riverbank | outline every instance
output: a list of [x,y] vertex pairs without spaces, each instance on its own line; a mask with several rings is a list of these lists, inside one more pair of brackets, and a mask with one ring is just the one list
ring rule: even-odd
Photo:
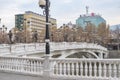
[[109,51],[109,53],[108,57],[111,58],[118,58],[116,59],[120,58],[120,49],[119,51],[117,50],[111,50],[113,51]]

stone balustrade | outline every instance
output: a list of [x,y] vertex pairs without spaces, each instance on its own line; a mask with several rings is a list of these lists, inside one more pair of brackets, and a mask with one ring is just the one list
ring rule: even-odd
[[[6,53],[12,54],[11,53],[15,55],[15,54],[19,55],[32,54],[39,52],[45,52],[45,43],[34,43],[30,44],[21,44],[9,45],[2,47],[0,47],[0,55],[4,55]],[[86,50],[84,49],[94,50],[98,50],[102,51],[106,53],[108,53],[107,48],[101,46],[96,44],[90,43],[85,43],[71,42],[63,42],[57,43],[51,42],[50,45],[51,51],[62,50],[75,49],[79,49]]]
[[59,59],[61,60],[57,59],[53,59],[52,61],[55,61],[56,64],[54,65],[53,70],[53,75],[55,76],[72,77],[76,77],[89,78],[91,80],[93,79],[96,80],[94,79],[105,80],[103,79],[108,80],[106,79],[110,80],[112,79],[115,80],[119,80],[120,78],[120,60],[114,59],[99,59],[101,60],[95,59],[76,59],[78,60],[74,59],[64,59],[66,60]]
[[[49,59],[48,57],[48,61],[47,59],[28,58],[24,58],[10,57],[0,57],[0,72],[3,71],[9,71],[19,73],[25,74],[29,74],[40,75],[44,77],[46,70],[45,70],[47,67],[47,73],[51,73],[50,74],[46,74],[51,78],[61,78],[63,80],[62,78],[66,78],[69,80],[80,80],[78,79],[83,78],[85,80],[87,79],[84,78],[88,78],[87,80],[120,80],[120,60],[118,59]],[[47,61],[48,63],[43,63]],[[57,80],[59,79],[55,79],[53,80]]]
[[7,71],[14,72],[18,73],[16,72],[20,73],[35,74],[39,74],[39,76],[42,72],[42,67],[43,69],[42,63],[43,65],[43,59],[39,59],[29,58],[20,58],[16,57],[18,58],[14,57],[0,57],[0,70],[3,71]]

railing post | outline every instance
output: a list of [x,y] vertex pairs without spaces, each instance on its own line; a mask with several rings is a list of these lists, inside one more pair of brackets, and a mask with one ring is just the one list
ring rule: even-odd
[[43,80],[49,80],[50,75],[51,75],[50,62],[50,55],[45,55],[45,57],[43,63],[43,75],[45,79]]
[[9,50],[10,48],[10,53],[12,53],[12,45],[10,44]]

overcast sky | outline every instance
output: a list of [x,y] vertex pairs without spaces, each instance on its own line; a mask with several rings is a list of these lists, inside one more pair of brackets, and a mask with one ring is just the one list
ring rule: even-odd
[[[111,25],[120,24],[120,0],[50,0],[51,4],[50,11],[51,18],[52,17],[58,20],[57,21],[58,26],[60,26],[64,23],[67,23],[71,21],[73,23],[75,23],[76,19],[78,18],[80,14],[84,14],[86,10],[85,9],[86,4],[88,7],[89,5],[89,13],[93,13],[92,12],[102,15],[102,17],[108,22],[106,23]],[[9,28],[9,29],[15,26],[15,22],[14,17],[15,19],[14,15],[17,14],[24,13],[26,11],[31,11],[42,14],[42,9],[39,8],[38,3],[39,0],[0,0],[0,18],[2,18],[2,20],[0,24],[0,26],[4,24]]]

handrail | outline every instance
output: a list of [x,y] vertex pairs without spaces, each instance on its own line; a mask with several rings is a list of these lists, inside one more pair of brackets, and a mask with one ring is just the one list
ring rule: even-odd
[[[49,62],[50,64],[48,68],[50,67],[50,76],[55,77],[53,76],[62,77],[60,76],[65,77],[75,78],[74,77],[88,78],[92,80],[92,78],[96,78],[94,80],[98,78],[103,79],[108,79],[108,80],[112,78],[116,80],[116,79],[119,80],[120,78],[120,59],[55,59],[51,58],[53,59],[49,59]],[[10,57],[0,57],[0,70],[5,71],[11,71],[23,73],[33,74],[38,75],[42,75],[43,77],[44,70],[44,66],[45,68],[46,64],[44,64],[44,60],[46,59],[30,58],[26,58]]]
[[[13,45],[9,45],[5,46],[2,48],[0,48],[0,55],[7,55],[5,53],[9,54],[13,54],[19,56],[23,56],[28,54],[32,54],[40,52],[44,52],[45,50],[45,43],[33,43],[29,44],[23,44],[17,45],[19,44]],[[95,51],[99,50],[100,52],[104,52],[105,54],[109,52],[108,51],[107,48],[101,46],[96,44],[91,43],[87,43],[73,42],[62,42],[56,43],[52,42],[50,43],[51,47],[50,46],[51,50],[52,51],[63,50],[76,49],[80,49],[85,50],[83,49],[87,50],[85,49],[90,50],[97,50]]]
[[43,59],[30,58],[26,58],[20,57],[22,58],[18,57],[0,57],[0,70],[5,71],[22,72],[21,73],[37,74],[41,75],[40,74],[43,72],[43,68],[42,70],[43,66],[42,63],[43,65]]

